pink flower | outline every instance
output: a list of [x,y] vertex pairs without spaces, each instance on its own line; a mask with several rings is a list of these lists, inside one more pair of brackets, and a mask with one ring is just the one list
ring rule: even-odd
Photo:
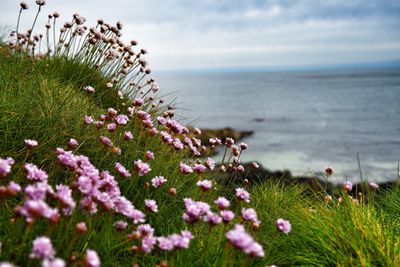
[[224,197],[218,197],[218,199],[214,201],[214,202],[220,210],[223,210],[229,207],[230,205],[230,201]]
[[76,227],[76,231],[81,234],[82,234],[86,233],[88,229],[87,230],[87,226],[85,222],[79,222],[81,223],[77,223],[75,229]]
[[189,174],[193,172],[193,170],[189,165],[182,163],[180,163],[180,169],[181,173],[185,174]]
[[256,162],[252,162],[251,166],[252,166],[253,169],[258,169],[259,167],[258,163]]
[[149,166],[149,164],[143,162],[139,159],[134,162],[134,165],[136,171],[137,171],[139,176],[143,176],[147,174],[152,169]]
[[145,158],[148,160],[150,160],[154,159],[154,153],[150,151],[147,151],[145,154]]
[[206,166],[205,166],[202,164],[195,164],[193,168],[193,170],[199,174],[205,172],[207,170]]
[[99,137],[102,144],[109,147],[113,146],[113,143],[110,138],[103,136],[101,136]]
[[158,208],[157,204],[155,200],[147,199],[146,198],[145,203],[146,208],[152,212],[156,213],[157,211],[158,213]]
[[63,208],[62,210],[64,214],[68,216],[72,215],[72,212],[76,206],[76,202],[74,200],[72,196],[72,190],[66,185],[58,185],[56,186],[57,196],[56,194],[57,197],[60,201],[60,203]]
[[25,145],[28,149],[32,149],[38,146],[38,142],[35,140],[28,139],[24,140]]
[[11,172],[11,167],[15,162],[12,158],[8,157],[9,158],[5,159],[0,158],[0,177],[4,177]]
[[21,186],[17,183],[16,183],[13,181],[12,181],[8,184],[7,189],[11,194],[15,195],[19,192],[21,191]]
[[116,222],[115,221],[114,226],[116,229],[121,231],[126,229],[128,225],[128,223],[124,221],[122,221],[120,220]]
[[249,209],[243,208],[241,212],[242,216],[242,217],[245,221],[249,221],[258,222],[257,214],[255,210],[252,208],[247,208]]
[[157,122],[161,125],[165,125],[167,123],[167,119],[163,117],[159,116],[158,118],[157,116]]
[[222,221],[222,219],[217,213],[209,212],[205,215],[204,221],[208,223],[213,226],[216,225],[220,224]]
[[139,107],[143,105],[144,101],[142,98],[137,98],[133,100],[133,105]]
[[94,87],[87,85],[89,86],[85,86],[84,89],[87,93],[91,94],[95,92],[95,88],[92,88]]
[[374,182],[370,182],[369,185],[372,190],[375,190],[379,188],[378,184],[377,184]]
[[220,214],[222,219],[224,223],[228,223],[232,221],[234,219],[235,215],[232,211],[228,210],[223,210],[219,212],[221,213]]
[[52,244],[50,239],[48,237],[42,236],[43,237],[38,237],[33,241],[33,245],[32,250],[30,254],[30,258],[34,258],[43,260],[46,259],[54,258],[55,254],[55,251]]
[[113,108],[108,108],[108,109],[107,111],[110,118],[115,118],[113,117],[117,116],[118,112]]
[[212,181],[208,180],[201,180],[203,181],[199,181],[195,184],[198,186],[199,186],[202,191],[207,191],[211,189],[212,187]]
[[350,192],[352,189],[352,183],[350,181],[346,181],[343,186],[344,189],[348,192]]
[[113,132],[115,132],[117,128],[117,124],[113,123],[111,123],[107,125],[107,130],[112,133]]
[[86,252],[85,256],[83,260],[83,263],[85,267],[100,267],[100,259],[96,251],[89,249]]
[[207,167],[208,168],[211,170],[214,170],[215,166],[215,163],[213,159],[209,157],[205,160],[205,164]]
[[174,249],[173,243],[172,242],[169,238],[163,237],[158,237],[157,239],[159,248],[162,250],[166,251],[170,251]]
[[85,115],[84,118],[84,123],[87,124],[93,124],[94,122],[94,120],[92,116],[89,116]]
[[242,143],[239,144],[239,147],[242,149],[240,150],[245,150],[249,147],[248,146],[247,144],[242,142]]
[[120,125],[125,125],[127,124],[129,120],[128,116],[124,115],[118,115],[116,118],[116,122]]
[[76,148],[78,145],[78,143],[76,139],[71,138],[68,143],[68,147],[72,149]]
[[288,234],[291,230],[291,225],[289,221],[287,220],[286,220],[279,218],[276,222],[276,226],[278,230],[286,234]]
[[236,188],[235,191],[236,189],[236,194],[235,194],[238,199],[246,202],[250,202],[250,195],[245,189],[241,188]]
[[141,224],[143,225],[139,225],[136,232],[138,233],[140,237],[151,236],[153,236],[154,232],[154,228],[152,228],[150,224]]
[[159,86],[155,83],[152,83],[151,88],[151,89],[153,92],[154,93],[158,91],[159,90]]
[[27,178],[32,181],[44,181],[48,179],[48,176],[46,172],[40,169],[35,165],[30,163],[26,163],[25,166],[24,166],[27,173]]
[[118,161],[115,165],[115,168],[121,176],[126,177],[130,177],[131,175],[129,171],[121,164]]
[[[64,260],[59,258],[54,258],[56,259],[44,259],[42,262],[42,267],[65,267],[66,265],[65,261]],[[1,267],[1,264],[0,266]]]
[[162,176],[157,176],[155,177],[151,180],[153,187],[158,188],[165,184],[168,181]]
[[147,236],[145,236],[142,240],[141,247],[141,251],[146,254],[149,254],[152,250],[157,241],[155,237],[151,235]]
[[131,131],[126,131],[128,132],[124,132],[123,136],[124,140],[129,140],[133,139],[133,135]]
[[264,256],[264,252],[262,246],[257,243],[245,230],[245,229],[242,225],[238,224],[236,224],[234,228],[234,229],[229,231],[225,234],[230,244],[248,254],[255,257],[262,257]]

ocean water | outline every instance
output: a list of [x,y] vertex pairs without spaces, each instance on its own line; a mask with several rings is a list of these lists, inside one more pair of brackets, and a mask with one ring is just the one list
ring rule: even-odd
[[205,72],[161,73],[156,76],[162,94],[168,99],[176,98],[177,113],[183,122],[192,124],[199,127],[218,128],[229,126],[239,130],[252,130],[255,134],[244,140],[250,147],[242,157],[242,161],[258,161],[271,170],[288,169],[297,175],[303,175],[321,172],[328,163],[334,167],[338,182],[346,179],[354,181],[360,178],[356,154],[359,154],[363,178],[372,181],[382,181],[395,178],[397,174],[397,163],[400,158],[400,69],[343,69],[339,70],[269,72]]

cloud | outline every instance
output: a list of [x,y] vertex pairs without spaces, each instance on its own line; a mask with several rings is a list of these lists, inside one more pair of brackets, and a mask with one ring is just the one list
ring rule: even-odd
[[[400,56],[400,2],[393,0],[373,0],[369,1],[355,0],[348,1],[334,0],[321,1],[307,0],[248,0],[221,0],[217,1],[211,0],[196,1],[184,0],[166,0],[162,1],[152,0],[141,1],[121,0],[85,0],[49,1],[45,8],[45,12],[56,10],[63,14],[63,21],[76,12],[87,18],[92,25],[100,17],[114,23],[120,19],[125,25],[123,38],[127,40],[135,39],[150,52],[148,58],[151,66],[156,69],[199,68],[230,66],[267,66],[324,64],[395,60]],[[19,5],[13,0],[2,0],[2,8],[0,12],[0,24],[15,24]],[[23,17],[32,19],[35,13],[34,2],[30,1],[31,8]],[[26,29],[30,25],[26,23],[21,26]],[[41,20],[39,24],[44,25],[45,20]]]

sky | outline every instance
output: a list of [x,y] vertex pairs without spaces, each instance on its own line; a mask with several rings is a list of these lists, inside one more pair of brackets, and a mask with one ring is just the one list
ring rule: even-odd
[[[396,61],[400,61],[400,0],[260,0],[80,0],[47,0],[41,17],[45,19],[46,15],[55,11],[59,12],[63,21],[69,21],[73,13],[78,13],[87,19],[89,25],[94,25],[99,17],[110,23],[124,22],[123,37],[126,41],[133,39],[138,40],[140,46],[149,50],[147,57],[152,70],[206,69],[210,68],[291,67]],[[0,25],[15,26],[19,8],[19,2],[14,0],[0,0]],[[22,29],[28,29],[37,8],[33,0],[25,0],[31,8],[22,15]],[[46,20],[40,20],[39,25],[43,26]]]

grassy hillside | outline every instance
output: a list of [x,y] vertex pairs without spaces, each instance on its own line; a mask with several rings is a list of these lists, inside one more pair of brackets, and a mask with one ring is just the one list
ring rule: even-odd
[[[111,26],[100,21],[95,30],[79,35],[72,34],[81,27],[81,19],[78,15],[55,45],[18,32],[19,39],[11,38],[12,44],[0,48],[0,264],[7,262],[20,266],[100,266],[134,266],[400,266],[399,226],[400,202],[400,188],[395,187],[385,191],[371,188],[355,199],[349,196],[350,188],[339,190],[332,197],[323,192],[314,192],[304,185],[284,185],[277,180],[254,184],[255,177],[250,176],[239,185],[229,178],[243,172],[239,157],[247,148],[245,144],[235,144],[228,138],[225,144],[218,144],[218,139],[211,140],[209,148],[202,146],[198,129],[189,130],[173,118],[173,110],[157,96],[158,85],[148,76],[150,72],[142,57],[147,52],[136,48],[135,43],[125,44],[119,42],[120,25]],[[223,162],[214,164],[207,153],[219,146],[226,151]],[[38,51],[39,44],[52,50]],[[167,181],[163,184],[158,176],[163,176]],[[37,141],[37,145],[27,142],[28,139]],[[215,202],[220,196],[226,199]]]

